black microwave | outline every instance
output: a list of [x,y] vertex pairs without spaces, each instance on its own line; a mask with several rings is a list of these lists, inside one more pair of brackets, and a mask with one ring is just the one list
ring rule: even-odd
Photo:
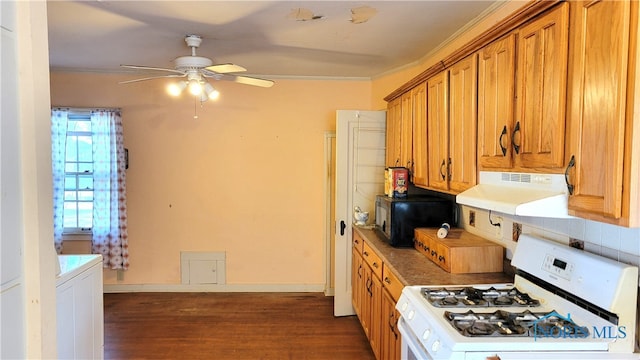
[[428,196],[419,196],[403,198],[393,198],[383,195],[377,195],[376,200],[375,223],[375,229],[379,233],[387,240],[389,244],[395,247],[413,247],[414,229],[420,227],[438,227],[445,222],[455,227],[455,205],[453,200],[443,198]]

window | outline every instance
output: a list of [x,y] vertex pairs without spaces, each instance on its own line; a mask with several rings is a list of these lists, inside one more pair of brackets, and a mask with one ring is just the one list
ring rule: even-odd
[[102,255],[104,267],[114,269],[129,269],[126,200],[126,163],[127,155],[125,150],[121,112],[117,109],[76,109],[54,108],[52,112],[51,123],[54,243],[57,252],[62,253],[64,234],[87,234],[80,237],[91,237],[91,252]]
[[94,192],[93,185],[93,157],[91,123],[89,114],[84,115],[70,114],[67,122],[64,170],[65,174],[64,183],[64,202],[63,221],[64,233],[79,233],[88,232],[92,229]]

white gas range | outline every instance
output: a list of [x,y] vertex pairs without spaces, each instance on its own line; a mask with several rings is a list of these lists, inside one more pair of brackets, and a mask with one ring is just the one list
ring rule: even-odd
[[636,302],[638,290],[638,268],[620,263],[547,240],[521,234],[511,263],[517,270],[513,284],[454,286],[406,286],[396,306],[401,315],[398,326],[402,335],[402,359],[463,359],[467,360],[556,359],[640,359],[639,354],[634,352],[636,338]]

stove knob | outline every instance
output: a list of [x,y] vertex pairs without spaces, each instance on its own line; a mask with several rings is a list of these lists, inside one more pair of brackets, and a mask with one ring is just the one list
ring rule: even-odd
[[412,320],[415,314],[415,311],[413,310],[411,310],[408,314],[407,318],[410,320]]
[[404,302],[401,306],[401,310],[404,312],[406,310],[408,306],[408,302]]
[[433,343],[431,348],[433,352],[437,352],[441,347],[441,344],[439,340],[435,340]]
[[422,337],[423,340],[426,341],[427,341],[430,336],[431,332],[431,330],[430,329],[426,329],[423,334]]

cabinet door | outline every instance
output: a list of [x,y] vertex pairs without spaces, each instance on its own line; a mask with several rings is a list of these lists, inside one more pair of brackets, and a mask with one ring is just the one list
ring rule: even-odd
[[449,70],[449,164],[448,168],[449,182],[449,189],[454,192],[461,192],[476,184],[476,149],[477,99],[477,55],[473,54],[453,65]]
[[369,328],[369,341],[377,360],[380,359],[382,335],[382,328],[383,324],[382,317],[382,284],[380,279],[374,274],[372,274],[370,287],[371,289],[370,299],[371,303],[371,320]]
[[518,112],[512,140],[518,166],[528,168],[563,168],[564,152],[567,68],[568,56],[568,17],[569,3],[563,3],[553,10],[537,18],[520,29],[517,73],[518,77]]
[[414,119],[413,120],[413,183],[417,186],[428,186],[428,181],[427,177],[428,171],[427,166],[428,162],[427,122],[427,85],[426,82],[412,89],[411,93]]
[[400,160],[398,166],[405,167],[411,170],[412,166],[413,138],[412,140],[413,126],[413,105],[411,92],[407,92],[401,96],[401,109],[402,109],[400,133]]
[[449,160],[448,147],[449,149],[449,134],[448,129],[449,125],[448,112],[448,72],[445,70],[431,78],[427,82],[427,136],[429,148],[428,161],[428,171],[429,187],[441,190],[448,190],[448,175],[447,168]]
[[512,156],[511,135],[513,128],[513,123],[515,96],[515,46],[516,34],[511,34],[506,37],[496,41],[479,51],[478,80],[478,146],[477,150],[478,162],[478,167],[482,170],[500,168],[512,168]]
[[361,306],[362,300],[362,295],[364,292],[364,282],[362,264],[362,258],[359,252],[354,247],[352,251],[352,273],[351,271],[352,279],[352,303],[356,314],[358,318],[362,318]]
[[381,355],[381,359],[386,360],[400,360],[400,355],[401,335],[398,330],[397,326],[397,322],[399,318],[399,313],[395,308],[395,302],[391,295],[387,291],[383,291],[382,298],[382,332]]
[[386,151],[385,164],[387,167],[400,166],[400,134],[402,111],[401,102],[401,98],[396,98],[388,103],[386,137]]
[[573,192],[569,199],[569,209],[582,215],[595,214],[615,219],[621,217],[623,182],[623,167],[625,118],[629,48],[630,1],[610,1],[592,2],[583,1],[573,3],[572,22],[573,31],[568,116],[570,120],[570,134],[571,144],[568,156],[569,182],[573,184]]

